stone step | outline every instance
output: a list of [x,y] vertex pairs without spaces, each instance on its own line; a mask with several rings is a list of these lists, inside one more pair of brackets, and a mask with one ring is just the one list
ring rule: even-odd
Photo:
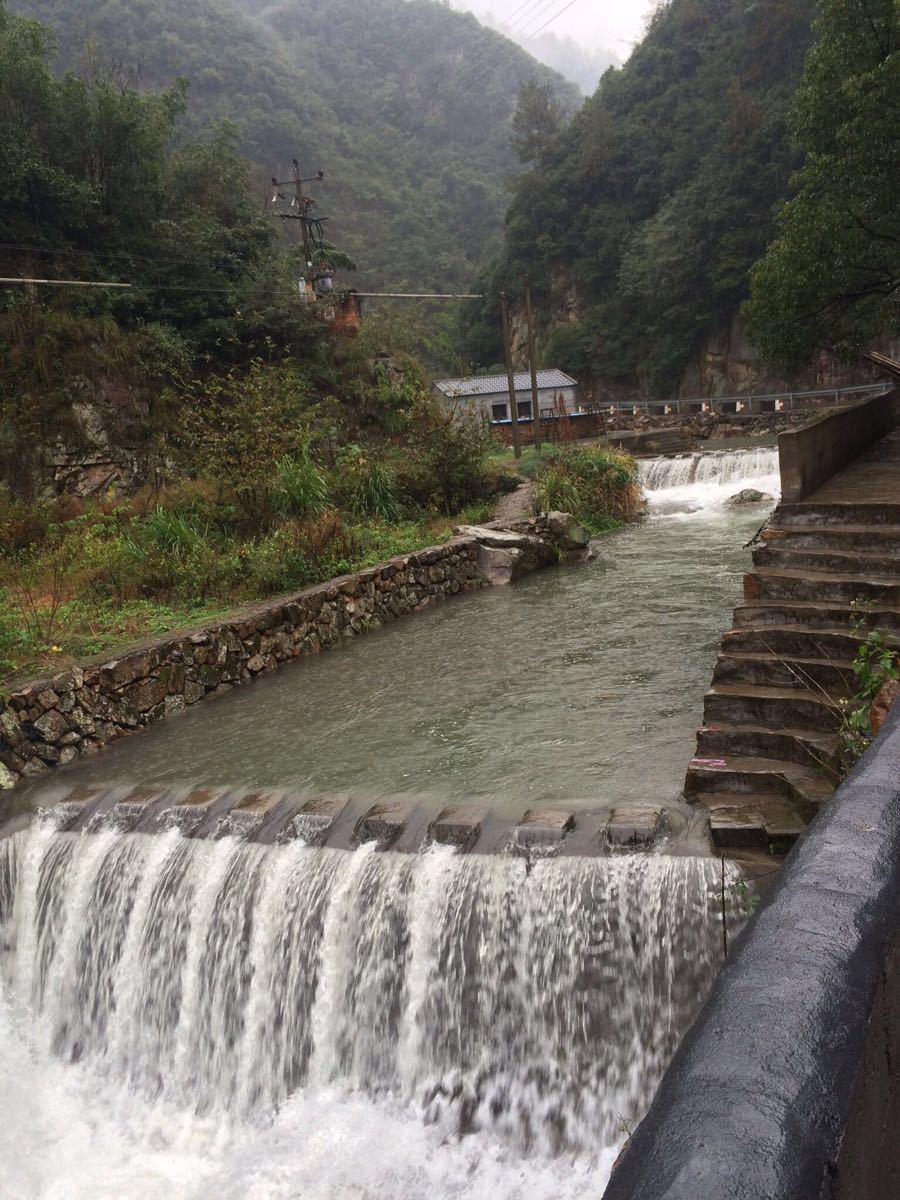
[[856,691],[856,678],[851,660],[831,660],[819,657],[787,657],[771,652],[734,652],[730,650],[719,655],[713,675],[713,683],[746,683],[776,687],[791,687],[815,690],[821,688],[835,696],[850,696]]
[[762,725],[778,730],[809,728],[824,732],[830,732],[840,727],[842,719],[841,709],[835,700],[821,692],[796,688],[782,688],[745,684],[714,684],[704,698],[704,725],[731,724]]
[[900,503],[883,503],[835,502],[819,503],[807,501],[780,504],[773,517],[772,524],[784,528],[860,525],[865,526],[900,526]]
[[686,803],[636,799],[615,805],[600,799],[532,806],[460,802],[442,805],[433,795],[404,794],[382,799],[344,794],[312,795],[301,790],[174,784],[140,786],[124,783],[91,787],[53,784],[38,789],[31,797],[34,806],[21,823],[5,821],[0,836],[9,836],[38,814],[54,813],[55,828],[65,832],[96,833],[106,830],[155,834],[177,828],[185,838],[214,840],[226,837],[271,846],[301,841],[310,847],[352,852],[374,844],[375,851],[416,852],[435,844],[450,846],[460,853],[509,854],[535,859],[548,856],[606,856],[648,849],[689,836],[696,827],[695,815]]
[[889,577],[857,575],[845,575],[800,571],[777,570],[769,567],[761,567],[745,577],[745,599],[749,602],[759,599],[768,600],[806,600],[822,602],[836,602],[850,604],[854,599],[866,604],[870,602],[895,607],[900,606],[900,579]]
[[869,627],[878,628],[891,635],[900,636],[900,605],[878,602],[860,607],[849,602],[788,599],[762,599],[747,600],[734,609],[734,628],[768,629],[775,626],[802,626],[812,629],[834,629],[843,626],[851,632],[852,623],[863,617]]
[[819,731],[802,728],[775,730],[763,725],[723,723],[699,728],[697,736],[697,758],[755,757],[786,760],[821,771],[829,778],[832,774],[837,752],[835,738]]
[[696,796],[696,803],[704,808],[709,815],[710,831],[714,845],[721,851],[751,849],[784,853],[802,832],[805,823],[792,801],[777,793],[760,792],[748,794],[706,791]]
[[685,797],[690,798],[707,791],[745,795],[762,792],[786,797],[793,802],[799,815],[808,821],[815,815],[821,805],[830,798],[834,790],[834,782],[814,769],[789,760],[760,758],[752,756],[726,756],[714,759],[696,758],[690,762],[685,781]]
[[777,546],[787,546],[797,549],[842,549],[866,551],[870,550],[891,553],[900,553],[900,525],[866,525],[786,526],[773,524],[762,531],[761,536],[767,543]]
[[[866,631],[836,627],[811,628],[802,624],[765,626],[761,628],[737,628],[722,635],[722,651],[726,653],[768,653],[790,658],[794,657],[852,662],[866,635]],[[900,646],[900,634],[886,635],[887,641]]]
[[779,571],[787,571],[831,575],[894,578],[900,576],[900,554],[894,554],[889,551],[855,552],[844,549],[820,548],[797,548],[781,543],[768,543],[753,551],[753,562],[758,567],[772,567]]

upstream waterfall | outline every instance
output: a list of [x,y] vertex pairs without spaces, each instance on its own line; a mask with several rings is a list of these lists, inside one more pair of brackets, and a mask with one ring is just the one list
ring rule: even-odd
[[414,855],[254,845],[105,831],[87,835],[61,833],[45,820],[0,843],[3,1002],[0,1006],[0,1079],[5,1101],[0,1143],[8,1197],[204,1198],[491,1196],[599,1196],[617,1146],[646,1108],[663,1069],[721,963],[720,867],[716,860],[662,856],[547,859],[530,865],[518,857],[458,855],[444,848]]
[[742,489],[751,488],[777,498],[780,492],[780,480],[777,449],[769,447],[702,452],[671,457],[640,460],[639,465],[640,480],[652,510],[662,513],[683,510],[695,512],[723,506],[728,499]]

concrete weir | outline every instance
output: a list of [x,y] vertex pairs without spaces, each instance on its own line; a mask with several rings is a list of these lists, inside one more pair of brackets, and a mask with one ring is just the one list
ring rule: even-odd
[[[186,838],[213,840],[226,837],[263,845],[284,845],[298,840],[311,847],[353,850],[371,843],[376,850],[418,851],[431,845],[449,846],[461,853],[532,855],[601,856],[630,851],[687,851],[703,846],[702,824],[688,806],[675,804],[583,805],[536,805],[521,808],[464,802],[439,805],[432,798],[404,795],[378,800],[346,794],[316,796],[290,789],[259,789],[178,785],[147,787],[124,783],[93,786],[48,786],[30,797],[37,820],[48,820],[60,832],[162,833],[175,828]],[[29,813],[0,827],[0,836],[17,832],[33,817]]]

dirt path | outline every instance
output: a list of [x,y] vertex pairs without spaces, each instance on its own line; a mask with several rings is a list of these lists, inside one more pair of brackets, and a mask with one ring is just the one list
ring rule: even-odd
[[533,512],[532,508],[535,489],[535,483],[530,480],[523,480],[515,491],[504,494],[496,501],[494,509],[494,519],[511,520],[520,520],[531,516]]

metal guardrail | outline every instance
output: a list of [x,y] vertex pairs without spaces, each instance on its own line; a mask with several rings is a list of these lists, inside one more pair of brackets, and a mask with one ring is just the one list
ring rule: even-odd
[[674,415],[693,414],[703,412],[743,414],[747,415],[772,411],[786,412],[846,405],[871,395],[882,395],[896,385],[889,381],[869,384],[795,392],[786,392],[662,400],[612,401],[594,406],[602,413]]

